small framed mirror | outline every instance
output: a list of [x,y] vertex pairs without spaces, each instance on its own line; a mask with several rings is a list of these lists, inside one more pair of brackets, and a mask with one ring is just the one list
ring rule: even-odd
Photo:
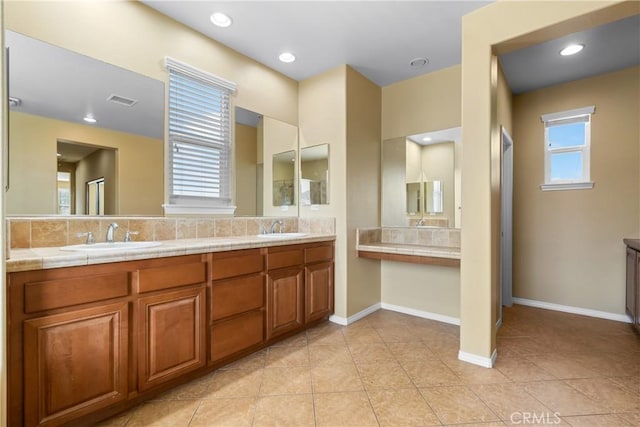
[[300,195],[301,205],[305,206],[316,205],[325,205],[329,204],[329,144],[323,144],[315,146],[302,148],[300,156],[301,173],[300,186]]
[[291,150],[273,155],[273,206],[291,206],[295,205],[295,185],[294,187],[296,166],[295,162],[296,158],[295,151]]

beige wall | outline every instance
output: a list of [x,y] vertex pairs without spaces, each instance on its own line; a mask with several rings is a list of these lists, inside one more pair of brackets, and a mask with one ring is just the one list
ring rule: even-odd
[[167,74],[163,66],[164,57],[169,56],[216,75],[237,83],[238,91],[234,98],[235,105],[293,124],[298,122],[297,104],[298,86],[297,82],[161,14],[139,2],[129,1],[58,1],[54,2],[12,1],[5,2],[5,22],[6,28],[139,73],[166,82]]
[[380,172],[381,120],[381,89],[376,85],[348,66],[346,72],[347,131],[346,154],[347,174],[346,178],[347,204],[346,208],[347,224],[348,272],[348,315],[350,316],[381,301],[380,262],[358,258],[356,248],[356,228],[361,227],[374,227],[380,225]]
[[383,261],[381,268],[382,290],[382,302],[421,311],[456,318],[460,317],[460,270],[456,267],[428,266],[416,264],[387,261]]
[[462,47],[462,119],[464,150],[462,165],[462,222],[465,228],[462,236],[461,287],[461,352],[488,359],[495,349],[495,289],[499,284],[498,258],[499,252],[499,240],[497,236],[500,224],[499,199],[500,142],[497,112],[497,61],[492,52],[502,52],[520,48],[625,17],[637,13],[637,4],[629,3],[585,1],[559,2],[531,2],[501,1],[479,9],[463,17]]
[[[534,91],[514,97],[514,273],[514,296],[559,304],[624,314],[625,284],[625,249],[622,238],[639,235],[638,219],[638,201],[640,197],[638,157],[640,146],[640,129],[638,125],[640,94],[640,67],[633,67],[621,71]],[[544,181],[544,125],[540,121],[540,115],[593,105],[596,109],[591,122],[591,179],[596,183],[592,190],[554,191],[541,191],[539,187]]]
[[160,140],[84,125],[77,124],[20,113],[12,112],[10,116],[11,140],[11,160],[10,164],[11,188],[7,193],[6,213],[10,215],[56,214],[56,201],[57,141],[62,140],[118,149],[117,184],[118,203],[119,207],[117,214],[162,215],[163,187],[163,144]]
[[381,226],[408,226],[409,222],[406,212],[406,191],[404,191],[406,183],[406,152],[408,144],[405,137],[394,138],[382,142],[382,167],[381,222]]
[[116,172],[116,150],[99,149],[77,163],[75,185],[76,212],[82,214],[88,214],[86,207],[86,186],[88,181],[92,181],[100,178],[104,178],[104,215],[114,215],[118,213],[117,198],[116,190],[118,186]]
[[236,192],[236,207],[235,216],[257,216],[257,196],[256,192],[257,184],[256,178],[257,168],[257,150],[258,146],[257,135],[257,129],[250,126],[235,123],[235,163],[236,177],[235,188],[242,190]]
[[331,216],[336,217],[335,268],[335,315],[347,318],[347,223],[346,190],[345,186],[347,169],[346,158],[346,66],[340,66],[321,74],[300,82],[299,93],[299,122],[300,148],[327,143],[329,147],[329,173],[331,178],[329,184],[330,204],[320,205],[316,211],[307,206],[300,206],[300,217]]
[[458,65],[392,84],[382,88],[382,140],[426,132],[451,128],[460,126],[461,120],[461,66]]
[[276,154],[291,151],[298,152],[298,128],[287,123],[264,116],[262,129],[263,143],[263,200],[264,204],[263,209],[263,214],[267,216],[298,216],[298,205],[297,196],[298,183],[294,172],[294,186],[295,204],[291,206],[273,206],[273,179],[279,179],[279,176],[274,176],[273,165],[273,155]]

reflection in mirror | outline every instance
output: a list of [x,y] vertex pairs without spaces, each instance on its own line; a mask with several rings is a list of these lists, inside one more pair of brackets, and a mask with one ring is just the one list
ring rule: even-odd
[[421,184],[418,182],[413,183],[406,183],[406,190],[407,206],[406,211],[408,215],[416,215],[421,212],[420,191]]
[[425,184],[425,212],[431,215],[444,213],[443,206],[443,198],[444,194],[442,181],[426,181]]
[[235,192],[236,216],[259,216],[263,214],[263,187],[262,132],[262,115],[246,109],[235,106],[235,163],[236,177]]
[[272,167],[273,175],[273,207],[284,206],[291,206],[295,205],[295,190],[294,186],[295,178],[295,157],[296,159],[295,150],[274,154]]
[[[164,83],[74,52],[10,31],[5,31],[5,41],[9,49],[9,93],[12,100],[9,115],[9,162],[10,188],[7,194],[6,210],[8,215],[63,214],[87,214],[85,185],[89,181],[105,175],[104,214],[133,215],[161,215],[164,196],[163,164],[164,152]],[[115,162],[117,149],[118,166],[112,165],[114,180],[99,171],[84,168],[78,161],[58,157],[60,140],[70,149],[72,145],[102,147],[110,153],[100,160],[94,159],[93,165],[103,164],[108,156]],[[59,171],[68,174],[68,190],[58,176]]]
[[300,187],[300,195],[301,205],[324,205],[329,204],[328,184],[329,180],[329,144],[324,144],[316,146],[301,148],[300,161],[301,174]]
[[382,226],[404,226],[423,225],[455,228],[459,226],[460,180],[461,127],[384,140],[382,148]]

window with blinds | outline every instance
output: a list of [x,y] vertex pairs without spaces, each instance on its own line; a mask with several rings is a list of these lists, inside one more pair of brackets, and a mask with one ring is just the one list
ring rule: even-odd
[[232,200],[231,176],[232,178],[230,96],[236,90],[234,84],[166,57],[165,63],[169,72],[169,133],[168,138],[169,150],[169,201],[173,205],[212,206],[229,206]]

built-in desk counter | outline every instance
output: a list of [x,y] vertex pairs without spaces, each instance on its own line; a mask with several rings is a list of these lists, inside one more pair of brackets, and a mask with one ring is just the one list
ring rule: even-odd
[[380,228],[363,228],[357,230],[356,248],[359,257],[413,263],[458,267],[460,263],[460,229],[420,227],[382,227]]

